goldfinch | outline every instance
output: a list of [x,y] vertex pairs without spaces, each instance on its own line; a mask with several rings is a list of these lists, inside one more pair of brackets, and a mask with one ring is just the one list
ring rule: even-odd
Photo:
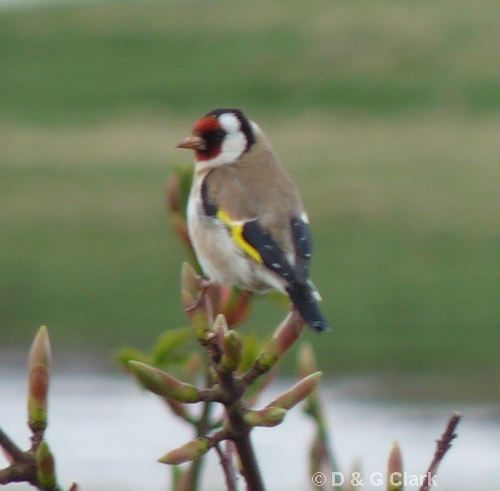
[[277,158],[269,142],[257,124],[246,117],[239,109],[223,108],[210,111],[195,124],[191,135],[179,144],[178,148],[194,150],[196,159],[194,175],[187,206],[188,231],[199,263],[208,278],[220,284],[258,292],[277,290],[288,295],[305,322],[316,332],[329,330],[328,323],[320,311],[317,303],[321,298],[309,277],[312,243],[307,216],[297,189]]

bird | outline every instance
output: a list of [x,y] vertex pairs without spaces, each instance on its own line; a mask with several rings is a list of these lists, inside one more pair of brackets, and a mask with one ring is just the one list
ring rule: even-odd
[[219,284],[262,293],[273,289],[288,295],[294,307],[308,326],[317,332],[330,331],[329,323],[319,309],[320,294],[309,278],[311,256],[313,249],[308,217],[296,186],[280,162],[263,131],[238,108],[218,108],[209,112],[195,123],[191,135],[178,144],[177,148],[194,150],[195,156],[194,173],[187,204],[187,220],[188,232],[198,261],[207,278]]

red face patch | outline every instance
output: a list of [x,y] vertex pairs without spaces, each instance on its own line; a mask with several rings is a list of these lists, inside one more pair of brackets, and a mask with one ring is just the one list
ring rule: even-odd
[[198,134],[203,137],[204,134],[221,130],[221,127],[218,118],[212,116],[208,116],[199,120],[195,125],[193,129],[193,134]]
[[197,150],[196,153],[197,160],[202,161],[206,161],[216,157],[221,152],[222,142],[222,138],[225,133],[221,126],[217,117],[211,116],[206,116],[198,121],[193,128],[193,134],[199,136],[204,140],[206,147],[204,150]]

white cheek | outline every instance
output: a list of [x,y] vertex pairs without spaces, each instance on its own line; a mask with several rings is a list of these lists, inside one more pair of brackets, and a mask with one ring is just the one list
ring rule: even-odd
[[247,145],[246,137],[242,132],[238,131],[238,132],[228,134],[225,139],[222,146],[221,152],[219,156],[221,159],[223,164],[232,163],[239,157],[243,154]]
[[237,133],[228,134],[223,143],[220,154],[214,158],[206,161],[199,161],[196,166],[199,170],[207,168],[211,168],[222,165],[232,164],[243,154],[246,148],[247,142],[246,138],[242,132],[235,132]]
[[238,119],[234,114],[230,113],[226,113],[219,116],[219,121],[222,127],[227,133],[231,133],[236,132],[240,130],[240,123]]

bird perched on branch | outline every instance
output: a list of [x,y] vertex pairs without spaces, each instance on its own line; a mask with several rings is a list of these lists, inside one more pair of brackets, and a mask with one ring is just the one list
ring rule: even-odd
[[318,302],[321,298],[309,277],[312,244],[307,215],[296,187],[278,160],[268,140],[257,124],[249,119],[238,109],[224,108],[210,111],[195,124],[191,135],[180,143],[177,147],[194,150],[196,159],[194,175],[187,208],[188,231],[198,260],[208,278],[220,284],[258,292],[277,290],[288,295],[305,322],[316,332],[329,330],[329,325],[319,309]]

